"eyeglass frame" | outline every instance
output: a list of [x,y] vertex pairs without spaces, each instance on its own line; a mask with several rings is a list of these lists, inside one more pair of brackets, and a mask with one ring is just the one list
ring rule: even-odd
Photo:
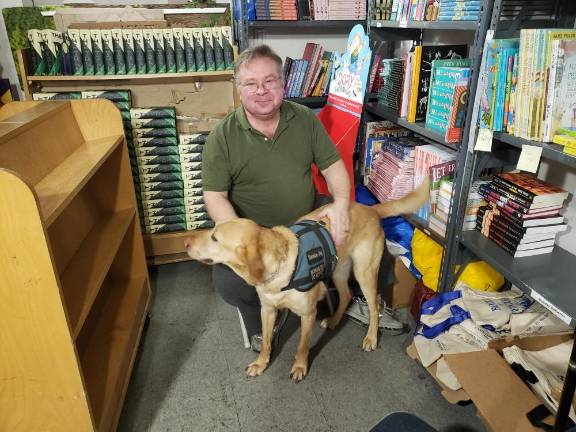
[[[267,91],[275,90],[282,87],[282,85],[277,85],[277,83],[285,79],[281,76],[274,78],[269,78],[264,81],[260,82],[256,82],[245,84],[238,82],[237,81],[237,85],[242,87],[246,89],[249,94],[256,94],[260,88],[261,88]],[[252,90],[248,86],[253,86],[257,86]],[[265,84],[268,82],[270,84]],[[272,85],[272,87],[269,86]]]

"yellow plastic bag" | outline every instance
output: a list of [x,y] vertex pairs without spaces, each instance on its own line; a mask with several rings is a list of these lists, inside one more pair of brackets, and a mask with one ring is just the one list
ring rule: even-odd
[[[412,241],[412,253],[414,265],[422,275],[422,283],[433,291],[437,291],[443,251],[442,247],[419,229],[415,229]],[[484,291],[496,291],[500,289],[504,283],[504,277],[494,270],[490,265],[483,261],[477,261],[468,264],[460,276],[458,280],[464,282],[471,288]]]

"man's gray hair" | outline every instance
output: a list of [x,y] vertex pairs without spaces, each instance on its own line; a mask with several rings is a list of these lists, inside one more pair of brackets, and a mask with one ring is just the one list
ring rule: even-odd
[[278,73],[282,78],[282,68],[283,62],[280,56],[275,52],[267,45],[259,45],[252,48],[249,48],[241,52],[236,61],[235,65],[234,74],[236,82],[239,83],[239,72],[242,66],[247,64],[256,59],[261,58],[267,58],[273,60],[277,64],[278,68]]

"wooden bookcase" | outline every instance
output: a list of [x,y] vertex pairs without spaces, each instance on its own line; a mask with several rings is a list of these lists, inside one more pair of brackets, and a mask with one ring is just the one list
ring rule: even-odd
[[[132,95],[132,106],[144,108],[163,106],[174,106],[178,117],[177,124],[179,133],[195,133],[194,118],[222,118],[241,104],[235,88],[233,70],[219,71],[133,75],[65,76],[34,76],[29,74],[30,68],[29,49],[19,51],[20,74],[26,98],[31,99],[34,92],[68,92],[88,90],[130,90]],[[189,259],[184,249],[184,239],[188,234],[184,232],[153,234],[144,234],[145,253],[150,263],[160,264],[185,260]],[[234,46],[234,56],[237,57],[237,50]]]
[[151,297],[151,293],[131,174],[120,114],[111,101],[94,100],[36,102],[13,102],[0,109],[0,264],[3,273],[0,288],[0,382],[0,430],[18,432],[46,430],[78,432],[83,431],[111,431],[116,429]]

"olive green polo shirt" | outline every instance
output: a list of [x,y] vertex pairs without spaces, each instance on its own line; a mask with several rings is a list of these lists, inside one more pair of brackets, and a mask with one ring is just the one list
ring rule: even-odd
[[274,138],[270,140],[251,126],[242,107],[238,108],[214,128],[208,137],[203,151],[202,178],[204,191],[228,191],[228,197],[239,217],[249,218],[263,226],[290,225],[303,215],[312,210],[315,194],[315,190],[312,179],[311,164],[315,163],[320,170],[324,170],[340,159],[339,153],[316,115],[308,108],[285,100],[281,107],[281,116]]

